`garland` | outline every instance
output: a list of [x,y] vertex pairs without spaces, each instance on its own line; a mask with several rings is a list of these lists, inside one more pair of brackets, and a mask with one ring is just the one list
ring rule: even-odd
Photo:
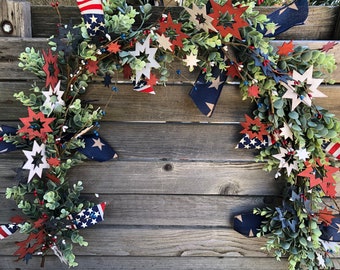
[[[28,117],[19,118],[22,123],[18,129],[2,126],[0,152],[22,149],[27,159],[23,167],[16,170],[19,184],[6,190],[6,198],[15,200],[23,216],[13,218],[10,224],[1,226],[0,235],[2,239],[18,230],[28,235],[27,239],[17,243],[19,248],[14,254],[27,261],[36,253],[43,257],[51,251],[70,267],[77,265],[72,249],[74,242],[85,247],[87,243],[80,234],[80,230],[103,220],[104,203],[96,205],[80,196],[83,188],[81,181],[72,185],[67,176],[68,170],[89,158],[102,162],[118,156],[98,134],[99,122],[105,114],[105,109],[96,108],[80,98],[95,76],[103,78],[103,83],[114,91],[118,90],[117,84],[113,82],[113,77],[122,72],[125,77],[134,79],[134,90],[143,92],[154,93],[152,86],[157,83],[166,84],[171,73],[181,74],[180,70],[174,71],[170,68],[174,61],[181,61],[191,71],[198,69],[202,71],[190,94],[200,110],[206,110],[200,105],[211,87],[218,94],[227,77],[239,80],[243,99],[249,98],[257,105],[252,116],[247,116],[241,132],[242,138],[236,148],[255,148],[260,150],[257,160],[264,163],[264,170],[277,172],[275,178],[281,177],[287,182],[287,188],[282,195],[282,207],[257,209],[247,217],[258,217],[261,223],[257,236],[269,234],[266,249],[277,257],[288,256],[289,269],[298,269],[302,267],[328,269],[333,266],[329,255],[337,250],[337,244],[322,240],[326,229],[334,229],[334,214],[340,212],[334,200],[324,200],[324,196],[335,198],[335,188],[336,158],[331,155],[339,140],[340,124],[333,114],[313,103],[314,98],[326,96],[317,89],[323,80],[331,82],[330,75],[335,70],[335,59],[326,52],[336,44],[330,42],[318,50],[297,46],[291,41],[274,48],[266,36],[273,36],[279,27],[272,19],[254,10],[252,2],[211,1],[195,0],[185,2],[185,7],[177,19],[169,12],[157,20],[150,23],[152,7],[147,3],[135,9],[123,0],[103,0],[103,13],[100,9],[89,14],[79,0],[80,9],[83,15],[83,22],[78,26],[66,25],[60,27],[58,35],[49,39],[50,50],[40,52],[28,47],[19,57],[20,67],[33,73],[45,81],[44,85],[34,82],[28,95],[21,91],[13,95],[28,109]],[[211,115],[220,94],[215,95],[208,105],[207,115]],[[290,7],[284,7],[279,13],[285,13]],[[58,5],[54,4],[55,9],[59,12]]]

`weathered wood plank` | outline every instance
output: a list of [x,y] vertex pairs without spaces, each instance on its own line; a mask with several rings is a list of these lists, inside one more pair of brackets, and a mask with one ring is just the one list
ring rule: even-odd
[[[120,226],[170,226],[211,227],[232,227],[233,222],[232,217],[237,214],[247,211],[252,211],[254,207],[273,206],[281,205],[279,198],[258,196],[250,196],[246,197],[242,196],[221,196],[187,195],[152,195],[148,194],[144,195],[138,194],[108,194],[108,191],[97,199],[92,195],[87,194],[86,197],[97,202],[103,201],[107,202],[105,213],[105,226],[113,225]],[[0,224],[7,223],[13,215],[20,215],[21,211],[17,209],[15,202],[12,200],[5,200],[2,194],[0,197],[3,210],[0,213]]]
[[[304,25],[294,27],[282,34],[277,38],[281,39],[333,39],[334,30],[339,9],[338,7],[319,7],[311,6],[309,10],[309,16]],[[59,21],[55,11],[49,6],[32,6],[32,31],[34,37],[47,37],[55,33],[56,26]],[[77,7],[60,7],[60,12],[62,16],[62,23],[68,23],[70,19],[75,24],[80,23],[80,15]],[[150,20],[153,22],[160,18],[163,12],[167,13],[167,9],[165,12],[163,7],[153,7],[153,15]],[[277,9],[274,7],[261,7],[257,9],[261,12],[267,14]],[[171,17],[176,18],[182,8],[178,7],[171,7],[171,13],[175,15]],[[315,18],[319,18],[316,21]]]
[[[283,182],[274,179],[273,173],[267,173],[262,170],[262,164],[253,163],[205,162],[185,162],[163,161],[150,162],[134,161],[117,161],[101,163],[93,162],[87,162],[82,165],[75,167],[70,171],[69,178],[73,181],[81,180],[84,184],[86,193],[113,194],[186,194],[235,195],[279,195]],[[14,178],[16,174],[12,168],[21,167],[25,157],[19,159],[8,159],[2,154],[0,161],[0,179],[2,179],[0,187],[0,191],[4,193],[5,187],[15,185]],[[100,176],[97,175],[100,170]]]
[[[242,270],[249,270],[250,265],[252,270],[286,270],[288,266],[286,261],[284,258],[280,263],[272,258],[256,258],[219,257],[130,257],[132,256],[126,257],[119,256],[115,257],[111,256],[106,257],[100,256],[77,256],[76,260],[79,264],[79,266],[73,269],[91,270],[98,269],[99,265],[101,270],[110,270],[114,269],[125,270],[139,270],[143,269],[148,270],[163,270],[167,269],[186,270]],[[24,261],[14,262],[14,257],[3,256],[1,257],[2,270],[11,270],[15,269],[36,270],[40,268],[40,259],[35,257],[27,265]],[[63,266],[55,256],[47,256],[45,263],[45,268],[51,270],[70,269],[66,266]]]
[[31,15],[30,2],[23,0],[2,0],[0,4],[0,23],[7,22],[11,30],[6,32],[0,29],[0,37],[32,37],[31,19]]
[[[244,121],[244,114],[251,114],[251,109],[256,105],[248,101],[242,101],[240,92],[238,87],[234,85],[225,85],[215,110],[213,116],[209,118],[200,113],[188,94],[191,88],[191,85],[168,85],[167,87],[155,86],[156,95],[150,95],[133,91],[131,85],[120,85],[118,94],[113,92],[101,84],[95,83],[88,89],[88,93],[82,98],[92,100],[93,106],[98,107],[105,108],[106,114],[103,121],[147,121],[151,122],[156,121],[183,122],[209,122],[213,123],[238,122]],[[0,82],[0,120],[4,121],[17,120],[18,117],[26,115],[27,111],[25,107],[21,106],[19,102],[14,99],[13,93],[20,91],[28,91],[32,84],[28,82]],[[327,98],[315,98],[315,103],[340,116],[340,107],[338,102],[338,98],[340,90],[338,85],[321,86],[319,89],[329,97]],[[107,107],[106,106],[109,99],[110,101]]]
[[[238,257],[267,257],[266,253],[259,249],[263,246],[266,240],[265,238],[247,238],[241,235],[230,228],[225,228],[221,229],[215,228],[200,228],[196,229],[188,228],[166,228],[154,226],[148,227],[134,227],[136,226],[122,228],[113,226],[108,227],[100,224],[96,226],[95,230],[91,229],[83,230],[81,233],[89,244],[88,248],[80,247],[74,247],[75,254],[79,255],[112,256],[168,256],[185,257],[189,256]],[[0,255],[8,255],[13,254],[16,249],[14,242],[24,237],[20,233],[11,236],[10,238],[2,241],[2,247],[0,250]]]

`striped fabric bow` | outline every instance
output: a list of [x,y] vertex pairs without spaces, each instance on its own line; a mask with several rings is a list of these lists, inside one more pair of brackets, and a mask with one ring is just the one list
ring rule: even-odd
[[87,29],[87,31],[90,37],[101,36],[105,35],[106,33],[104,15],[102,4],[101,0],[77,0],[77,4],[82,15],[84,20],[85,25]]
[[16,224],[3,224],[5,225],[0,225],[0,240],[1,240],[9,236],[17,231],[18,227]]

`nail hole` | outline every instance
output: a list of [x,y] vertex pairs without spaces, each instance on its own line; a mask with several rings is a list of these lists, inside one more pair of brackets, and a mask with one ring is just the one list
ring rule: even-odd
[[163,170],[167,171],[171,171],[173,169],[173,165],[168,163],[163,166]]

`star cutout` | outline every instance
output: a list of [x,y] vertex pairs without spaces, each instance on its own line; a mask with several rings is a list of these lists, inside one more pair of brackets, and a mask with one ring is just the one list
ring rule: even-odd
[[138,81],[141,79],[142,75],[144,75],[148,78],[150,78],[150,74],[151,68],[159,68],[160,66],[154,57],[157,50],[157,48],[150,48],[150,35],[148,35],[143,44],[137,42],[135,46],[135,51],[129,53],[132,55],[136,57],[141,55],[141,53],[145,54],[147,56],[146,63],[143,69],[141,70],[136,70],[136,76],[135,80]]
[[309,159],[310,152],[306,152],[308,151],[304,148],[302,149],[300,149],[296,151],[296,155],[299,159],[300,160],[307,161],[305,160]]
[[[214,12],[209,14],[213,19],[212,24],[219,33],[220,33],[223,38],[230,34],[236,38],[242,40],[239,30],[243,27],[248,26],[248,23],[244,20],[241,17],[248,7],[246,6],[242,7],[242,6],[233,7],[232,0],[229,0],[222,6],[217,3],[213,0],[210,0],[211,5]],[[228,14],[231,18],[228,22],[224,22],[226,19],[224,14]]]
[[173,51],[172,48],[172,43],[170,42],[170,38],[165,36],[164,34],[160,35],[156,34],[157,36],[157,40],[156,40],[158,43],[160,48],[163,48],[165,50]]
[[[305,103],[304,104],[310,107],[312,104],[312,97],[328,97],[317,89],[323,80],[324,79],[317,79],[312,77],[313,73],[313,65],[303,74],[301,74],[294,70],[293,73],[292,80],[290,80],[286,83],[281,81],[280,83],[284,86],[287,90],[283,96],[283,98],[292,99],[292,103],[291,112],[301,103]],[[303,87],[303,91],[298,93],[297,90],[301,89]]]
[[191,51],[190,55],[188,55],[187,54],[186,59],[183,59],[183,63],[184,61],[188,67],[189,65],[189,70],[190,72],[194,70],[194,66],[197,66],[197,63],[200,61],[197,59],[197,55],[194,55]]
[[61,83],[60,79],[57,84],[54,89],[53,89],[51,85],[50,84],[49,91],[42,91],[42,93],[45,97],[46,98],[43,104],[44,107],[51,108],[52,110],[53,111],[56,107],[61,106],[65,106],[65,103],[62,97],[64,93],[64,91],[61,91],[60,88],[60,81]]
[[289,139],[293,140],[293,134],[289,126],[286,122],[284,122],[284,126],[281,128],[280,129],[281,131],[280,136],[282,136],[285,138],[283,139],[291,138]]
[[247,115],[245,115],[246,121],[247,122],[242,122],[241,125],[244,129],[239,133],[243,134],[247,134],[248,135],[250,139],[258,138],[261,142],[262,141],[264,140],[263,136],[268,134],[267,129],[266,131],[267,125],[262,123],[261,122],[259,118],[253,119],[252,119]]
[[195,4],[193,2],[192,6],[192,9],[185,7],[185,9],[190,15],[190,21],[192,21],[198,29],[201,29],[208,33],[209,33],[209,30],[216,32],[218,32],[212,24],[213,18],[206,14],[206,7],[200,8]]
[[213,79],[211,82],[211,83],[208,88],[215,88],[217,90],[219,89],[220,85],[224,84],[224,81],[221,81],[221,76],[219,75],[218,77]]
[[107,50],[111,53],[115,53],[115,54],[120,51],[120,47],[122,46],[117,43],[119,42],[112,42],[107,46]]
[[55,118],[46,118],[42,112],[37,113],[37,115],[29,106],[28,108],[28,117],[24,118],[19,118],[24,125],[25,126],[18,130],[18,133],[27,133],[29,137],[29,140],[33,140],[35,138],[45,139],[46,133],[51,132],[53,131],[49,125],[49,124],[55,120]]
[[50,167],[48,163],[47,162],[45,154],[45,144],[43,144],[39,145],[36,141],[34,141],[32,151],[22,150],[25,155],[27,159],[26,163],[24,164],[23,169],[25,169],[29,170],[28,182],[28,184],[36,173],[41,179],[42,174],[42,170],[45,168],[49,168]]
[[45,63],[43,67],[43,71],[45,72],[46,76],[45,88],[46,87],[48,87],[50,85],[54,88],[56,85],[58,81],[58,75],[60,71],[57,64],[58,60],[58,55],[53,55],[51,50],[49,49],[47,54],[43,49],[42,52]]
[[106,145],[105,144],[101,142],[100,138],[96,139],[92,139],[94,143],[92,146],[93,147],[98,147],[101,151],[102,149],[102,147]]
[[281,168],[285,168],[287,171],[288,176],[291,174],[292,170],[298,170],[298,164],[294,157],[293,151],[288,150],[284,148],[280,147],[280,153],[278,154],[273,155],[273,157],[279,160],[280,162],[278,167]]
[[170,13],[168,13],[167,20],[160,23],[159,28],[159,33],[164,33],[165,35],[166,36],[170,38],[170,42],[172,43],[171,49],[174,50],[175,46],[177,46],[181,48],[183,47],[182,39],[190,37],[181,31],[182,24],[180,23],[174,23],[173,21]]

